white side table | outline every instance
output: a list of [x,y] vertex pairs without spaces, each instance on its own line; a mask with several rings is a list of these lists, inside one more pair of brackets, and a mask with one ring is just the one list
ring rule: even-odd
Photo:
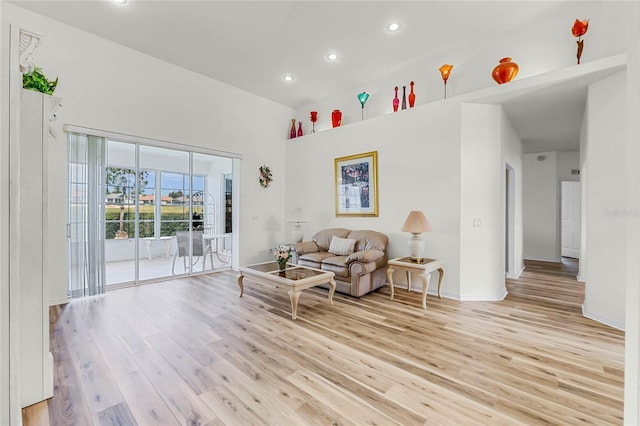
[[445,273],[442,260],[421,258],[419,261],[414,261],[407,257],[393,259],[388,261],[387,274],[387,278],[390,288],[390,300],[393,300],[394,295],[393,272],[397,270],[405,270],[407,277],[407,290],[410,291],[411,275],[412,271],[418,273],[422,283],[422,308],[426,310],[426,300],[428,287],[429,285],[431,272],[438,270],[439,274],[438,287],[437,285],[438,297],[441,298],[441,287]]

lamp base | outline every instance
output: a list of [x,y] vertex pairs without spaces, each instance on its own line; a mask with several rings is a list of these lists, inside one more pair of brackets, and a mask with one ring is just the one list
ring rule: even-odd
[[292,235],[294,242],[298,243],[303,241],[303,236],[304,236],[302,228],[300,223],[296,223],[293,230]]
[[421,233],[412,233],[412,237],[409,241],[410,253],[410,260],[416,259],[420,259],[422,257],[424,250],[424,241],[421,237]]

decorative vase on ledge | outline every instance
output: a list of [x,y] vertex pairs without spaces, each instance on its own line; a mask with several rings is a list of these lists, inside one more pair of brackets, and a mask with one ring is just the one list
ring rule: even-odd
[[335,109],[332,113],[331,118],[332,116],[332,125],[335,129],[335,127],[339,127],[341,125],[342,113],[339,109]]
[[499,84],[507,83],[512,81],[518,73],[519,69],[519,65],[512,61],[510,57],[506,57],[501,59],[499,64],[493,69],[492,76],[495,81]]

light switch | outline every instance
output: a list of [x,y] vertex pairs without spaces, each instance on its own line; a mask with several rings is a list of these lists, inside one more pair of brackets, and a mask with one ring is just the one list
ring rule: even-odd
[[251,218],[253,221],[257,221],[259,219],[259,215],[257,214],[253,214],[251,217]]
[[473,227],[476,228],[480,228],[481,226],[481,219],[479,218],[474,218],[473,221]]

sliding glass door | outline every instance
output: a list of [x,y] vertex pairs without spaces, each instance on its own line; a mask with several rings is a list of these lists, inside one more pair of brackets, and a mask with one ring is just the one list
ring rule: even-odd
[[[206,272],[230,266],[232,233],[231,215],[232,207],[231,198],[233,160],[230,158],[184,150],[99,138],[104,144],[104,152],[101,165],[95,166],[90,173],[85,172],[86,165],[70,165],[70,208],[74,201],[74,211],[78,211],[78,196],[72,197],[73,193],[88,194],[86,200],[99,200],[100,214],[79,221],[70,213],[70,222],[81,223],[72,229],[96,228],[101,239],[90,244],[101,246],[103,256],[93,262],[102,262],[96,269],[104,272],[107,288],[181,275]],[[79,176],[86,181],[91,173],[97,177],[99,184],[91,186],[78,182]],[[77,149],[77,140],[88,140],[84,135],[70,135],[70,147]],[[70,251],[71,266],[80,259]],[[69,247],[75,247],[75,252],[82,254],[76,242]],[[81,203],[84,212],[89,201]]]

